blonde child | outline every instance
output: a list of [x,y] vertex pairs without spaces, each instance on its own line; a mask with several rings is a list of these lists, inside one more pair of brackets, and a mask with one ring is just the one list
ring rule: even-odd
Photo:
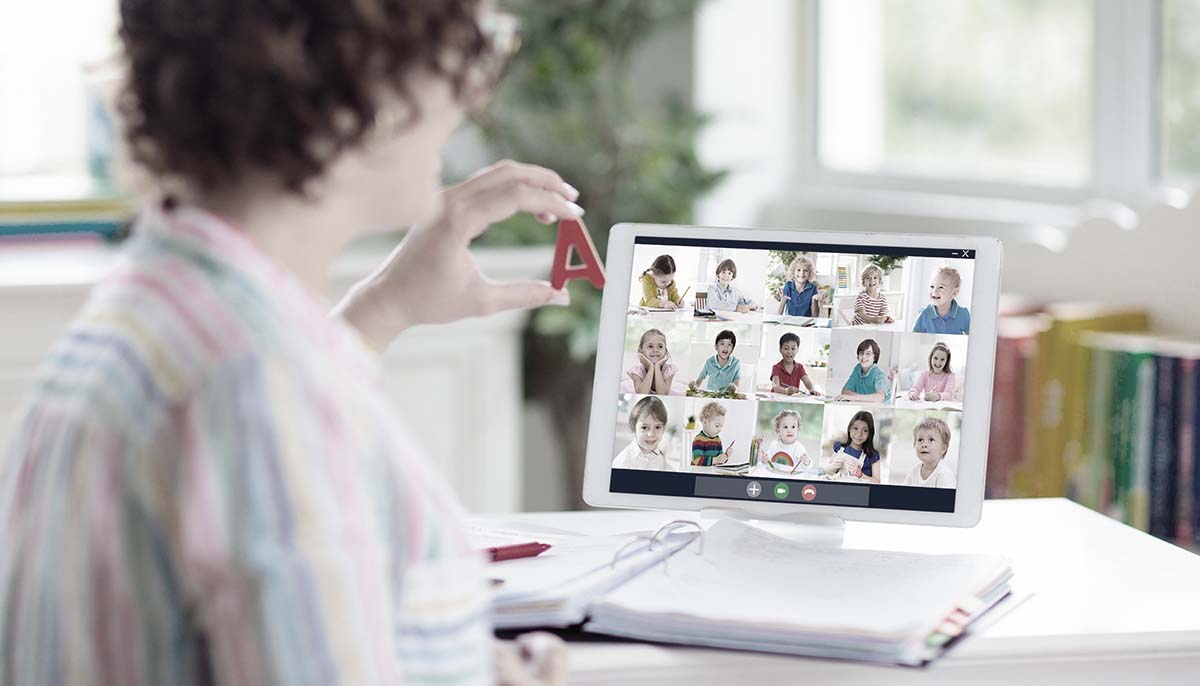
[[635,392],[639,394],[648,394],[669,395],[677,369],[670,361],[671,357],[667,347],[667,339],[662,331],[653,328],[646,331],[641,337],[638,347],[639,362],[632,367],[627,373],[634,385]]
[[725,424],[726,409],[718,402],[708,402],[701,408],[700,417],[702,428],[693,441],[691,465],[705,467],[723,464],[729,460],[734,442],[725,450],[719,435]]
[[814,262],[805,255],[798,255],[791,263],[788,268],[788,280],[783,286],[778,314],[785,314],[795,316],[808,316],[815,317],[819,316],[820,302],[824,297],[814,279],[815,275]]
[[961,287],[961,276],[955,268],[948,266],[941,266],[931,278],[929,295],[930,303],[921,312],[915,322],[913,331],[917,333],[958,334],[969,334],[970,316],[968,308],[960,306],[955,299]]
[[880,483],[880,453],[874,448],[875,428],[873,415],[866,411],[858,411],[848,424],[846,440],[833,442],[833,456],[826,468],[826,474],[836,477],[848,477],[875,483]]
[[914,428],[914,447],[920,462],[911,469],[905,478],[904,485],[943,488],[956,488],[956,480],[954,475],[944,462],[948,449],[951,437],[949,426],[943,420],[936,418],[926,418]]
[[908,393],[908,398],[914,401],[919,400],[934,401],[955,399],[957,379],[951,368],[951,353],[949,348],[944,342],[936,342],[931,350],[928,360],[928,370],[921,373]]
[[803,365],[795,360],[799,345],[799,337],[793,333],[785,333],[780,337],[779,345],[781,360],[772,367],[771,372],[772,392],[790,395],[801,393],[800,387],[802,384],[810,395],[821,396],[823,391],[812,383]]
[[630,411],[628,424],[635,437],[626,448],[614,458],[613,468],[666,471],[671,470],[663,450],[659,448],[668,420],[668,414],[665,406],[659,398],[651,396],[640,399]]
[[676,264],[671,256],[665,254],[657,257],[641,277],[643,295],[638,305],[644,307],[652,307],[673,310],[682,307],[683,301],[675,284],[674,278],[676,271]]
[[852,325],[893,323],[894,319],[889,315],[887,299],[879,294],[883,276],[882,269],[876,265],[870,264],[864,269],[861,276],[861,282],[863,289],[857,296],[854,308],[855,315]]
[[710,309],[715,310],[745,312],[757,310],[758,306],[754,301],[744,296],[737,287],[733,286],[732,281],[737,277],[737,267],[732,259],[725,259],[719,263],[715,271],[717,283],[709,288],[707,294],[707,304]]
[[785,466],[789,469],[800,466],[812,466],[812,461],[803,445],[798,439],[799,431],[802,425],[801,415],[795,410],[783,409],[774,417],[774,429],[777,437],[762,454],[764,461],[772,462],[778,466]]
[[715,346],[716,354],[707,359],[698,377],[693,381],[689,383],[689,389],[697,390],[701,382],[708,378],[707,390],[712,391],[737,390],[740,380],[740,360],[732,354],[736,346],[737,339],[733,331],[727,330],[721,330],[715,340]]

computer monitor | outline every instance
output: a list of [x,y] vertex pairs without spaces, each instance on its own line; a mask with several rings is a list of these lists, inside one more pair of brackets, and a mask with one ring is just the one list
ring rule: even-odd
[[621,224],[610,232],[584,484],[584,500],[594,506],[688,510],[723,509],[766,520],[808,513],[852,519],[971,527],[978,521],[984,490],[1001,260],[1000,242],[987,237],[927,236],[838,231],[794,231]]

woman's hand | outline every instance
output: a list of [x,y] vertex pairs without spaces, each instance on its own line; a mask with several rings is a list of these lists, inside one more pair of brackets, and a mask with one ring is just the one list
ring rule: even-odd
[[545,632],[534,632],[520,635],[515,641],[497,641],[493,643],[497,681],[500,686],[566,686],[568,678],[567,645],[556,636]]
[[495,223],[526,211],[545,224],[582,217],[583,211],[574,201],[579,193],[550,169],[504,161],[478,172],[467,180],[443,190],[441,214],[430,223],[411,228],[401,243],[378,270],[354,287],[334,311],[356,328],[372,346],[381,351],[403,330],[414,325],[443,323],[507,310],[570,302],[565,290],[554,290],[547,281],[496,282],[482,274],[469,250],[469,243]]

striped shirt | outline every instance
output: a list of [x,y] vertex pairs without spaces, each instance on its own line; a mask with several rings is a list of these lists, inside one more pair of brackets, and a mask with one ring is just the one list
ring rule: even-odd
[[722,441],[719,436],[710,437],[701,430],[694,439],[692,449],[692,458],[691,462],[693,466],[712,466],[716,458],[720,456],[723,451]]
[[852,325],[859,325],[868,323],[863,317],[864,314],[871,317],[878,317],[890,315],[886,298],[882,296],[876,297],[870,296],[868,292],[864,290],[859,293],[855,302],[855,315]]
[[237,230],[196,209],[146,212],[115,273],[99,287],[44,363],[0,468],[0,684],[350,684],[491,683],[490,628],[481,562],[462,534],[460,505],[393,416],[381,392],[377,363],[356,336]]

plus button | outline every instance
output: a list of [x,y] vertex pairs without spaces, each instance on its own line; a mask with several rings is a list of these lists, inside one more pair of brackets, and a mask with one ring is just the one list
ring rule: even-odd
[[760,484],[756,481],[752,481],[746,486],[746,491],[749,496],[756,499],[762,490]]

